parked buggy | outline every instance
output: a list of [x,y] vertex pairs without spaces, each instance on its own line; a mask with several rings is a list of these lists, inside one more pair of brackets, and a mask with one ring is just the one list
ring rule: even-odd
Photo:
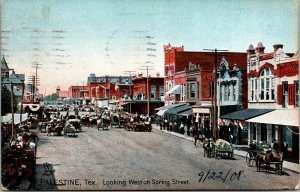
[[249,149],[246,155],[246,162],[249,167],[256,165],[257,171],[264,169],[268,172],[267,173],[271,170],[272,170],[271,165],[274,165],[275,167],[274,171],[279,174],[283,173],[282,172],[283,160],[283,153],[277,151],[276,149],[274,150],[271,149],[270,146],[261,143],[260,145],[256,146],[255,142],[249,145]]
[[118,114],[112,114],[111,117],[111,127],[120,127],[120,118]]

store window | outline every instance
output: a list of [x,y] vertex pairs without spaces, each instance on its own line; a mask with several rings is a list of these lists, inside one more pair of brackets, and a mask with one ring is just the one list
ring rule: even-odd
[[267,128],[266,124],[261,124],[261,141],[267,142]]
[[283,128],[283,141],[285,144],[286,146],[287,144],[287,149],[291,151],[292,149],[292,132],[290,128],[291,127],[285,126]]
[[251,124],[253,131],[253,140],[256,140],[256,125],[253,123],[251,123]]

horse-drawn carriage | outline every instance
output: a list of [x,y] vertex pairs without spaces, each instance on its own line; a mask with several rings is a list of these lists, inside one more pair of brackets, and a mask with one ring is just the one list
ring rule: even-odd
[[120,127],[120,118],[119,114],[111,114],[111,127]]
[[234,154],[234,150],[232,145],[228,142],[222,139],[218,139],[215,143],[211,140],[213,139],[205,139],[203,143],[204,153],[204,158],[206,154],[207,157],[216,157],[214,158],[220,157],[224,157],[233,158]]
[[152,127],[150,122],[136,122],[132,123],[126,123],[125,126],[126,130],[131,131],[135,131],[142,132],[146,131],[150,132],[152,131]]
[[98,130],[102,129],[103,130],[108,130],[109,126],[110,126],[111,122],[110,118],[108,116],[104,116],[98,120],[97,121],[97,126]]
[[227,156],[229,158],[233,158],[234,154],[234,150],[232,145],[228,142],[222,139],[218,139],[216,142],[215,147],[215,157],[220,157],[218,156],[222,157]]
[[271,165],[275,165],[275,167],[274,171],[279,174],[283,173],[282,172],[283,158],[283,153],[271,149],[270,146],[265,145],[261,144],[257,146],[253,143],[249,145],[249,149],[246,155],[246,162],[249,167],[256,165],[257,171],[259,171],[264,168],[268,173],[271,169]]

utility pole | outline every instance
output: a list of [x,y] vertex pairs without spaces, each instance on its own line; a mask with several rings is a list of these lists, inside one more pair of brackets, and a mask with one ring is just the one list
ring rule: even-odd
[[34,94],[36,94],[37,90],[37,86],[39,86],[39,83],[38,70],[42,64],[36,63],[38,62],[33,62],[32,65],[33,68],[35,68],[35,77],[34,81],[35,79],[34,84]]
[[[214,77],[213,88],[214,92],[212,97],[213,101],[213,107],[212,105],[213,110],[212,115],[212,119],[213,123],[212,130],[211,130],[213,138],[216,139],[217,137],[216,133],[217,127],[217,118],[218,120],[217,113],[217,80],[217,57],[222,55],[218,55],[218,52],[225,52],[229,50],[219,50],[216,48],[214,49],[203,49],[207,51],[212,51],[214,56]],[[219,109],[221,107],[219,106],[218,106]]]
[[25,83],[24,85],[24,80],[22,80],[22,93],[21,102],[20,117],[20,123],[22,123],[22,119],[23,107],[24,93]]
[[149,76],[148,71],[151,70],[155,70],[152,68],[149,69],[150,66],[149,65],[145,65],[146,66],[142,66],[146,68],[143,68],[139,69],[141,70],[145,70],[147,71],[147,75],[146,80],[147,81],[146,84],[146,89],[147,105],[147,113],[149,117],[150,111],[150,104],[149,89]]
[[130,93],[130,97],[129,108],[130,106],[129,112],[132,113],[132,102],[131,98],[132,94],[132,83],[133,85],[132,80],[132,74],[136,73],[136,71],[124,71],[124,73],[129,74],[130,80],[129,84],[130,82],[130,91],[129,95]]

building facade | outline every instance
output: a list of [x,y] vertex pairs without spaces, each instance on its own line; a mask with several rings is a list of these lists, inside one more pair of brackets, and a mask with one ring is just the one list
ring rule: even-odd
[[149,77],[148,80],[148,89],[147,86],[147,77],[145,77],[141,74],[138,74],[138,76],[133,77],[132,81],[133,83],[133,92],[132,99],[124,99],[122,102],[123,109],[128,112],[134,111],[138,113],[139,114],[148,114],[148,95],[149,97],[149,115],[154,115],[155,113],[155,108],[157,108],[163,105],[164,103],[161,99],[161,98],[164,94],[164,78],[159,76],[155,77]]
[[247,72],[249,88],[248,93],[249,102],[248,104],[249,108],[256,109],[271,109],[272,111],[263,115],[247,120],[249,128],[249,142],[255,141],[258,143],[265,143],[271,145],[275,143],[278,143],[281,149],[285,153],[285,157],[299,158],[299,69],[298,52],[295,54],[288,54],[284,53],[282,44],[277,44],[273,45],[274,51],[270,53],[264,53],[265,48],[261,42],[259,42],[255,50],[251,44],[248,50],[248,67]]

